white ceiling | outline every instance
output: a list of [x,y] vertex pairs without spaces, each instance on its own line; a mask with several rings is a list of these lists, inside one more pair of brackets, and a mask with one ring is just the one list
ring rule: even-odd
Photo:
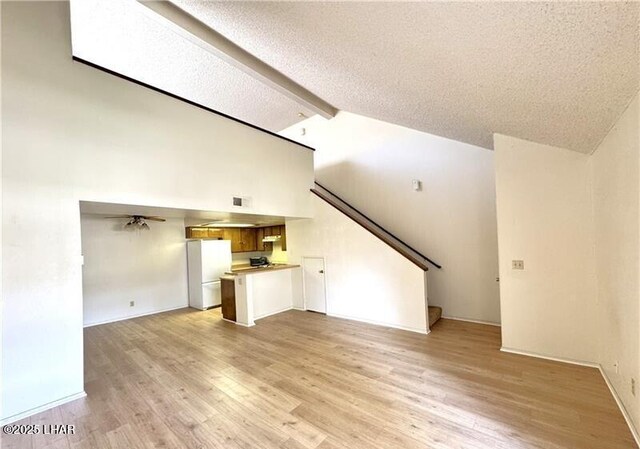
[[[496,132],[588,153],[595,148],[639,88],[639,29],[640,3],[602,2],[435,2],[409,3],[387,2],[217,2],[193,0],[173,0],[180,6],[271,66],[338,108],[488,148],[492,148],[492,133]],[[258,118],[268,129],[281,126],[278,115],[291,107],[282,100],[274,101],[265,91],[263,97],[271,108]],[[184,83],[196,83],[217,87],[216,75],[204,71],[194,78],[182,73]],[[237,96],[229,107],[244,108],[255,102],[251,95]],[[163,66],[171,66],[175,61],[158,54]],[[249,80],[243,82],[259,91]],[[153,40],[154,36],[138,37]]]
[[287,97],[176,34],[165,26],[151,18],[146,9],[134,0],[71,0],[71,9],[73,55],[101,66],[250,123],[276,132],[301,120],[298,116],[299,111],[310,117],[313,113]]

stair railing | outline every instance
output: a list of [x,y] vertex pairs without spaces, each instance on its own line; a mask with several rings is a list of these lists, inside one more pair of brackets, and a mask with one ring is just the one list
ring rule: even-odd
[[[314,184],[327,193],[332,197],[354,212],[358,214],[368,222],[400,244],[411,251],[430,264],[438,269],[442,269],[442,266],[431,259],[392,233],[370,218],[362,212],[344,200],[336,194],[315,180]],[[318,193],[312,189],[312,192]]]

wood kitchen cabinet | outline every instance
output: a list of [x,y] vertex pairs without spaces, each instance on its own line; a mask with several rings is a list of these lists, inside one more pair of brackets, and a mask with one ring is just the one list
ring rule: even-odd
[[239,231],[241,231],[241,244],[244,252],[253,251],[257,251],[257,246],[256,237],[257,233],[255,228],[243,228]]
[[186,227],[185,230],[185,235],[187,239],[199,239],[208,238],[208,232],[207,228],[190,227]]
[[252,252],[257,250],[257,243],[256,239],[257,235],[255,228],[225,228],[223,234],[223,239],[231,241],[231,249],[232,253],[245,252]]
[[283,251],[286,251],[287,248],[286,243],[286,229],[285,225],[280,225],[274,226],[260,228],[257,230],[262,232],[262,236],[258,238],[258,247],[260,248],[260,244],[270,246],[264,246],[265,249],[258,249],[260,251],[272,251],[273,247],[272,243],[262,243],[261,241],[263,237],[274,236],[281,236],[281,246]]
[[262,242],[264,237],[273,236],[281,236],[281,246],[283,251],[286,251],[286,227],[283,225],[258,228],[220,228],[198,227],[189,227],[185,228],[186,239],[222,239],[231,241],[231,249],[232,253],[261,251],[264,252],[269,252],[273,250],[273,242]]
[[273,246],[272,242],[264,242],[262,241],[265,236],[265,228],[257,228],[256,231],[256,243],[257,251],[271,251],[273,250]]
[[241,242],[242,242],[240,231],[240,229],[234,228],[225,228],[223,231],[223,240],[231,240],[231,249],[232,253],[238,252],[242,252],[242,246]]
[[281,225],[280,227],[281,243],[281,247],[282,251],[286,251],[287,250],[286,231],[286,227],[285,225]]
[[185,227],[185,234],[186,238],[191,239],[223,239],[223,233],[222,229],[205,227]]

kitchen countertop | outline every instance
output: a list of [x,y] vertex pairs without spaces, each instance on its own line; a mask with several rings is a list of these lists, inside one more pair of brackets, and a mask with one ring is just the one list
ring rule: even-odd
[[286,269],[290,269],[299,267],[301,265],[283,264],[277,264],[264,267],[253,267],[249,265],[239,265],[232,267],[231,271],[225,273],[225,275],[235,276],[239,275],[260,273],[263,272],[276,271]]

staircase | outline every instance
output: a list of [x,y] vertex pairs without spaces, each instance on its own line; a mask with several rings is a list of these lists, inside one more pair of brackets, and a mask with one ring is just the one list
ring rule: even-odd
[[441,318],[442,314],[442,309],[441,307],[433,306],[428,306],[428,312],[429,328],[431,329],[434,324]]
[[[426,256],[390,232],[342,199],[337,195],[319,183],[315,181],[315,188],[311,189],[311,192],[357,223],[403,256],[424,271],[428,271],[430,266],[440,269],[443,267]],[[429,328],[439,320],[442,314],[442,309],[439,307],[428,306],[428,312]]]

